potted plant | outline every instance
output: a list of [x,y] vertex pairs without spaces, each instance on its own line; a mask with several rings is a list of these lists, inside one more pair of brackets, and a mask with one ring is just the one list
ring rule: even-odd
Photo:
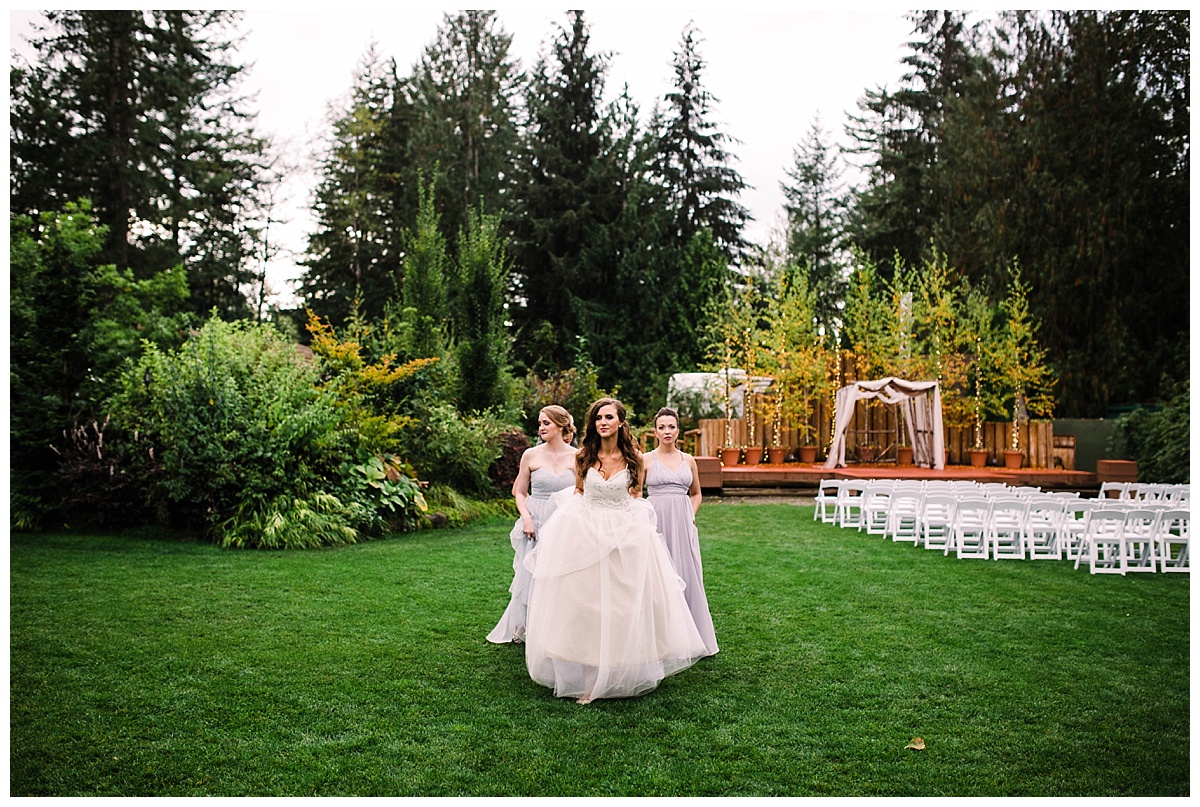
[[1012,469],[1020,468],[1024,461],[1024,454],[1019,445],[1019,422],[1027,421],[1030,410],[1045,416],[1051,415],[1052,401],[1049,393],[1053,380],[1049,369],[1045,364],[1045,351],[1036,341],[1036,324],[1029,311],[1027,296],[1029,286],[1021,281],[1019,266],[1014,258],[1009,270],[1010,280],[1007,297],[1000,305],[1005,320],[992,345],[993,365],[1003,393],[1012,395],[1012,419],[1009,446],[1004,452],[1005,467]]
[[[797,453],[800,463],[813,463],[818,449],[816,429],[811,420],[813,409],[812,402],[830,391],[829,368],[831,357],[816,326],[816,295],[810,285],[807,273],[802,267],[789,264],[778,274],[774,307],[769,318],[775,349],[770,357],[770,370],[774,375],[777,405],[777,422],[786,421],[796,430],[799,443]],[[778,444],[778,426],[774,438]]]
[[773,407],[772,442],[767,449],[768,463],[772,465],[783,464],[787,450],[782,444],[780,440],[780,433],[782,418],[782,401],[778,385],[772,384],[774,392],[772,397]]
[[738,464],[741,448],[734,446],[725,446],[720,449],[720,454],[722,466],[727,467],[733,466]]

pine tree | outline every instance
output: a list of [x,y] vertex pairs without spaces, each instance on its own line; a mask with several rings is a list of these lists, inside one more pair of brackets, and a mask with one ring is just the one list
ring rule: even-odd
[[817,319],[827,333],[832,333],[838,316],[837,302],[844,296],[846,267],[843,253],[848,200],[840,182],[842,173],[836,156],[824,140],[825,134],[818,121],[814,121],[807,139],[793,151],[794,165],[785,172],[793,184],[781,183],[787,216],[787,255],[789,262],[805,267],[806,283],[814,290]]
[[[513,317],[519,359],[527,366],[567,367],[577,338],[589,329],[581,321],[595,295],[614,277],[616,258],[607,236],[623,206],[624,177],[615,162],[611,119],[601,107],[607,54],[589,52],[590,38],[582,11],[568,12],[570,30],[558,25],[548,53],[542,54],[534,68],[526,97],[528,119],[519,165],[516,208],[512,219],[515,273]],[[528,338],[541,329],[553,334],[548,343]]]
[[437,206],[448,242],[463,228],[468,211],[481,204],[500,215],[506,209],[518,136],[514,105],[523,77],[509,53],[513,36],[505,32],[493,11],[471,10],[445,14],[435,41],[426,48],[410,79],[402,84],[408,127],[407,161],[412,171],[421,170],[437,185]]
[[453,333],[459,380],[458,408],[463,412],[480,411],[505,405],[510,379],[508,357],[511,338],[505,326],[505,292],[508,286],[509,264],[505,254],[506,240],[500,236],[500,218],[479,209],[469,215],[467,228],[457,239],[457,269],[454,280],[458,287],[453,308]]
[[402,299],[404,320],[409,326],[411,356],[415,358],[440,357],[445,349],[447,335],[444,327],[448,321],[448,288],[453,280],[445,237],[441,234],[439,217],[435,205],[436,180],[432,179],[427,183],[418,181],[418,217],[414,227],[405,231],[402,291]]
[[13,70],[14,99],[11,136],[15,212],[31,214],[61,208],[66,200],[88,197],[108,234],[101,259],[146,276],[181,261],[188,269],[191,305],[206,309],[214,305],[231,317],[248,313],[245,296],[253,276],[247,264],[256,253],[256,213],[266,179],[265,142],[257,136],[236,92],[242,68],[228,60],[234,45],[225,31],[237,15],[221,11],[48,11],[48,25],[33,43],[38,53],[38,66]]
[[900,88],[892,94],[881,88],[867,93],[859,104],[863,114],[852,118],[847,131],[858,144],[851,152],[870,154],[868,186],[859,192],[849,227],[855,244],[878,265],[886,277],[897,253],[904,265],[918,265],[926,252],[938,210],[931,179],[944,139],[944,110],[973,74],[976,64],[963,12],[925,11],[909,14],[917,39],[908,43],[911,51],[903,60],[912,70],[903,77]]
[[701,229],[710,231],[721,251],[731,263],[739,263],[748,245],[741,234],[750,214],[735,198],[746,186],[739,173],[728,164],[734,157],[726,148],[736,140],[718,130],[710,118],[717,99],[703,87],[702,78],[705,63],[699,52],[700,35],[691,23],[683,30],[681,45],[674,58],[674,89],[666,95],[666,109],[655,113],[651,128],[658,133],[658,151],[655,161],[655,176],[668,192],[668,203],[674,212],[673,237],[677,244],[686,246]]
[[357,309],[358,315],[369,319],[380,316],[399,288],[400,262],[399,226],[395,204],[400,188],[394,168],[396,150],[403,150],[403,133],[396,132],[393,125],[396,118],[393,106],[397,82],[394,63],[384,60],[373,43],[360,63],[348,103],[332,122],[331,136],[321,164],[322,177],[314,202],[318,230],[310,236],[300,291],[308,307],[335,326],[341,326]]

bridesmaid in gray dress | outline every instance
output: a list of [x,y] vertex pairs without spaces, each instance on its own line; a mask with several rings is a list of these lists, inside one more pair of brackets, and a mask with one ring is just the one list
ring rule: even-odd
[[552,494],[574,486],[576,449],[570,445],[575,433],[573,418],[565,408],[551,404],[539,412],[539,437],[544,442],[522,453],[518,475],[513,486],[513,494],[520,517],[509,534],[514,551],[514,577],[509,589],[511,596],[510,602],[495,628],[487,636],[487,641],[500,644],[511,642],[521,643],[525,640],[527,611],[532,575],[525,562],[526,557],[535,553],[537,533],[554,510],[558,501]]
[[686,584],[684,595],[709,656],[719,652],[704,586],[697,528],[695,524],[695,514],[702,501],[698,472],[694,458],[678,449],[679,417],[675,410],[663,407],[655,416],[654,425],[658,448],[644,455],[643,479],[648,498],[657,515],[657,529],[662,534],[677,572]]

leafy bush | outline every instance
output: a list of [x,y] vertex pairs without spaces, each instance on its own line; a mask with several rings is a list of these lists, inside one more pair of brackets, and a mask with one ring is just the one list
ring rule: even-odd
[[73,525],[92,525],[104,527],[125,526],[142,523],[145,519],[146,488],[158,465],[152,453],[141,451],[149,445],[145,437],[121,435],[119,429],[109,429],[110,418],[106,417],[101,421],[91,421],[64,431],[62,444],[50,446],[60,460],[55,477],[59,490],[63,520]]
[[1139,480],[1156,483],[1190,483],[1190,382],[1185,380],[1176,385],[1173,396],[1161,410],[1137,409],[1118,419],[1109,447],[1113,455],[1137,461]]
[[[292,344],[266,325],[223,322],[214,317],[177,351],[165,352],[150,344],[138,364],[123,376],[122,390],[114,409],[128,428],[145,436],[156,449],[161,466],[151,485],[154,500],[166,521],[198,529],[228,546],[301,547],[346,543],[387,528],[389,521],[381,509],[395,510],[399,500],[382,501],[366,475],[354,469],[381,453],[401,426],[369,413],[361,398],[376,378],[379,368],[358,367],[342,372],[321,361],[303,358]],[[400,507],[419,512],[419,496],[410,496]],[[414,516],[399,523],[416,524]]]
[[453,405],[444,401],[422,397],[408,402],[407,421],[399,436],[401,454],[409,460],[422,478],[447,485],[463,493],[491,495],[494,491],[488,470],[501,455],[500,436],[512,426],[492,411],[467,416],[461,415]]
[[439,519],[449,526],[463,526],[472,522],[487,518],[497,517],[515,519],[519,516],[512,496],[504,498],[475,499],[464,495],[447,486],[439,484],[430,484],[427,497],[430,512],[422,523],[431,526],[436,526]]

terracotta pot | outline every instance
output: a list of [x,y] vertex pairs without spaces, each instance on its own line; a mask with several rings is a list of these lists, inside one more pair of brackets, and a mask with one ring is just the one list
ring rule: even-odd
[[797,451],[800,463],[815,463],[817,451],[817,446],[813,445],[807,445],[805,446],[800,446]]
[[720,452],[722,466],[730,466],[737,465],[739,460],[740,449],[736,447],[723,447]]
[[788,448],[781,446],[772,446],[767,449],[768,457],[768,463],[774,465],[783,463]]
[[896,450],[897,456],[897,465],[912,465],[913,461],[913,447],[909,446],[898,446]]
[[859,462],[866,463],[875,462],[876,451],[873,446],[859,446],[856,450],[856,454]]
[[969,449],[970,466],[975,467],[984,467],[986,464],[988,453],[987,449]]
[[1019,450],[1006,450],[1004,454],[1005,465],[1006,469],[1018,469],[1022,467],[1024,452]]
[[763,454],[763,448],[760,446],[749,446],[744,449],[745,460],[745,464],[752,466],[760,464]]

